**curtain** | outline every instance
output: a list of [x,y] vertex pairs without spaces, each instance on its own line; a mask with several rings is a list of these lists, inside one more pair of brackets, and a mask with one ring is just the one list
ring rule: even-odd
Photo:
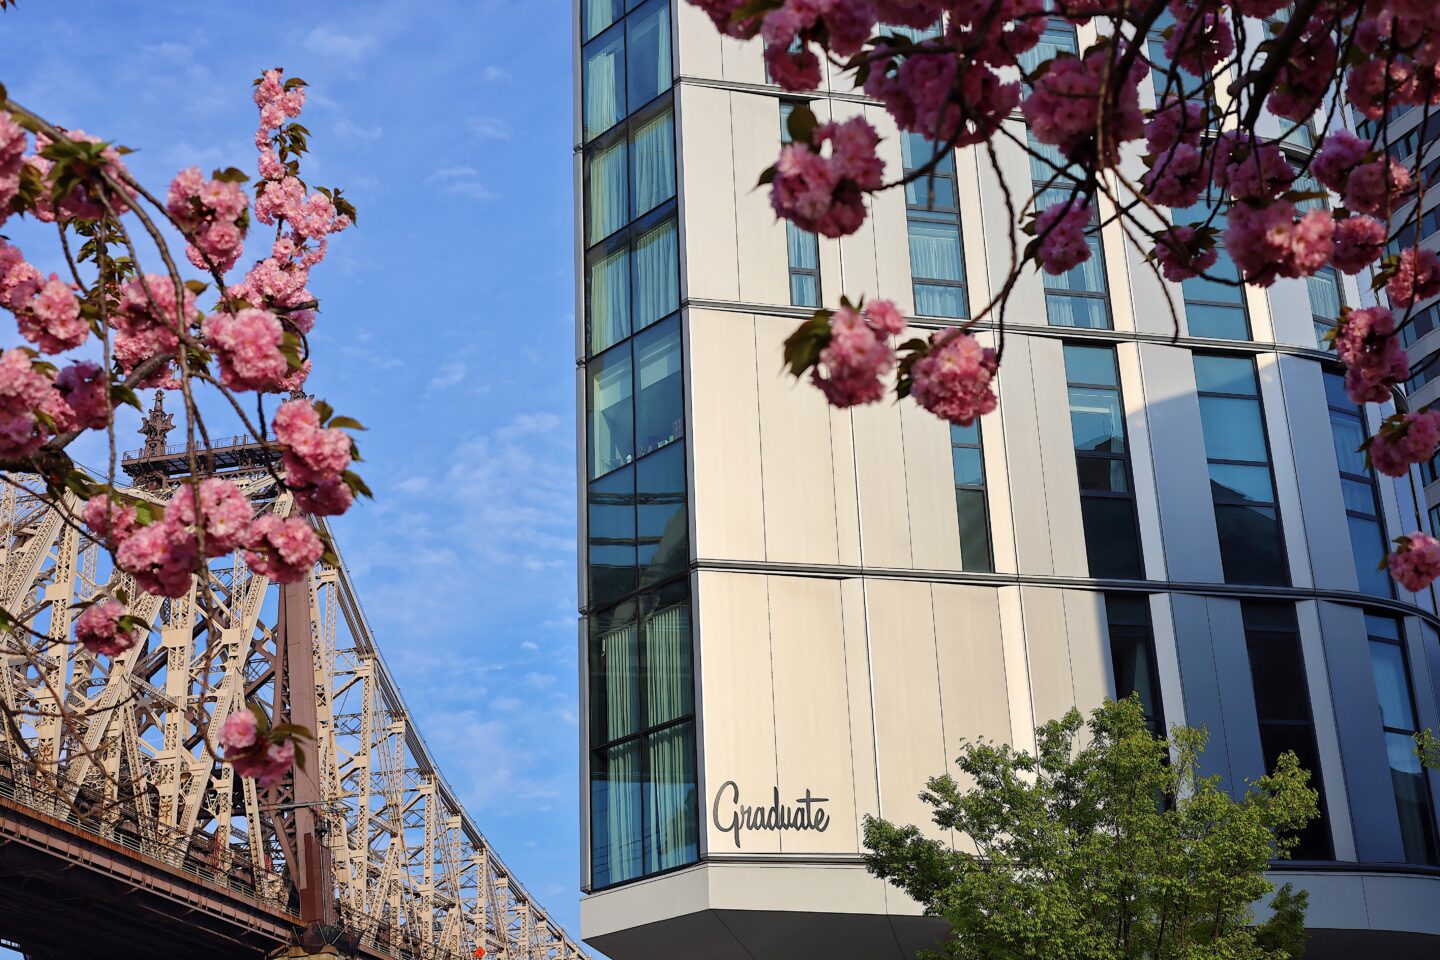
[[690,612],[688,606],[683,604],[659,610],[645,619],[646,659],[646,688],[649,708],[647,724],[653,726],[692,713],[692,671],[690,645]]
[[665,3],[652,5],[649,11],[637,11],[630,16],[627,22],[628,39],[629,101],[632,109],[637,109],[657,96],[672,85],[671,51],[669,9]]
[[588,161],[587,192],[588,243],[592,244],[612,234],[627,223],[626,171],[626,143],[622,140],[598,152]]
[[638,670],[637,653],[637,626],[632,622],[623,624],[601,636],[600,643],[605,672],[605,689],[607,708],[607,739],[617,739],[635,732],[638,728],[637,717],[638,688],[636,682]]
[[634,328],[638,330],[678,309],[678,241],[675,220],[669,220],[641,235],[635,244],[634,259]]
[[793,269],[818,270],[818,239],[814,233],[804,230],[787,220],[787,245],[789,264]]
[[961,257],[958,225],[953,223],[939,223],[913,219],[909,223],[909,244],[912,272],[914,278],[963,281],[964,275]]
[[1306,278],[1313,317],[1332,321],[1339,319],[1341,306],[1337,279],[1331,269],[1327,269]]
[[623,115],[624,63],[624,36],[618,32],[609,42],[597,45],[595,49],[587,54],[585,73],[584,127],[586,140],[612,127]]
[[643,871],[643,855],[639,740],[611,748],[606,754],[605,767],[604,804],[606,834],[605,857],[608,861],[608,878],[601,879],[601,883],[613,883],[640,876]]
[[648,787],[651,822],[648,831],[652,843],[651,869],[657,871],[679,866],[694,861],[698,855],[693,734],[693,724],[687,723],[663,731],[650,738],[650,775]]
[[675,195],[676,189],[673,124],[673,115],[668,111],[663,114],[647,121],[636,130],[633,141],[634,187],[634,206],[631,216],[638,216],[658,206]]
[[592,353],[597,353],[629,335],[629,272],[628,251],[621,247],[592,262],[590,268],[590,348]]
[[585,0],[584,27],[584,35],[587,40],[597,35],[612,23],[623,11],[623,5],[615,0]]

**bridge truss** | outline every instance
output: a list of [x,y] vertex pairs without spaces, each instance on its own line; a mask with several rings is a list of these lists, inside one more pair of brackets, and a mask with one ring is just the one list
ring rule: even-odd
[[[82,505],[68,494],[59,511],[11,476],[0,495],[0,606],[29,627],[0,634],[0,797],[179,870],[216,880],[261,901],[275,913],[366,956],[448,959],[478,955],[507,960],[569,960],[585,956],[511,874],[447,786],[387,669],[343,565],[316,564],[307,582],[282,588],[247,569],[241,557],[217,559],[184,597],[169,601],[139,593],[74,519]],[[280,787],[263,791],[216,760],[214,740],[221,721],[248,701],[260,704],[270,716],[303,723],[316,732],[305,769]],[[112,661],[69,642],[76,605],[105,591],[126,590],[132,612],[152,625],[147,640]],[[294,504],[263,468],[232,475],[259,509],[288,515]],[[130,492],[158,503],[169,497],[166,483]]]

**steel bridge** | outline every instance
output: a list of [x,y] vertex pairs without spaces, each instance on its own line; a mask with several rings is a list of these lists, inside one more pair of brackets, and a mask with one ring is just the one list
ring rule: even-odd
[[[0,497],[0,607],[29,627],[0,634],[0,933],[33,960],[150,958],[171,952],[220,960],[321,955],[386,960],[457,960],[481,955],[502,960],[569,960],[586,956],[514,877],[462,807],[412,721],[342,564],[316,564],[307,581],[281,587],[247,569],[240,556],[215,561],[184,597],[171,601],[139,593],[76,521],[81,504],[69,493],[58,510],[22,478],[10,477]],[[214,730],[248,701],[315,732],[307,764],[278,787],[263,790],[215,759]],[[152,625],[147,641],[111,660],[69,642],[75,606],[105,591],[126,590],[133,613]],[[136,496],[163,504],[193,459],[163,442],[170,425],[158,400],[144,427],[148,445],[124,459]],[[232,450],[214,450],[206,466],[238,482],[259,509],[289,515],[294,507],[253,440],[236,438]]]

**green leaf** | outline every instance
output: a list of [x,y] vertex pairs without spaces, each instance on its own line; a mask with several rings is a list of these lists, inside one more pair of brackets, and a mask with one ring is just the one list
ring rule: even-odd
[[354,494],[373,499],[373,494],[369,488],[358,474],[349,470],[342,472],[342,479]]
[[772,184],[777,174],[777,169],[774,164],[764,170],[759,177],[756,186],[758,187]]
[[797,378],[818,364],[820,354],[831,339],[830,321],[832,314],[829,310],[822,310],[815,313],[811,318],[800,325],[784,343],[784,361],[791,374]]
[[258,730],[264,735],[267,733],[270,727],[270,721],[258,704],[248,701],[246,705],[256,720]]
[[328,425],[332,428],[343,428],[359,430],[366,430],[361,423],[353,418],[345,416],[339,416],[331,419]]
[[322,425],[327,423],[333,415],[334,411],[332,407],[326,402],[322,400],[316,400],[313,405]]
[[813,142],[814,132],[818,125],[818,121],[808,104],[797,104],[791,111],[787,120],[787,129],[793,142],[809,144]]
[[216,169],[212,174],[212,179],[222,182],[235,183],[243,183],[249,181],[249,176],[243,171],[238,168],[232,166],[224,169]]

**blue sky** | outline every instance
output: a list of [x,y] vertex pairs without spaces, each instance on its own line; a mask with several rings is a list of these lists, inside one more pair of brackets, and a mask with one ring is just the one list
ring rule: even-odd
[[[324,311],[311,345],[317,362],[309,389],[365,424],[363,473],[377,496],[334,524],[373,627],[424,734],[468,809],[522,881],[571,932],[577,932],[578,852],[574,527],[574,382],[571,175],[570,0],[442,0],[268,5],[114,0],[26,1],[0,16],[0,78],[13,98],[57,122],[138,148],[128,164],[157,193],[186,165],[254,167],[252,77],[278,64],[312,84],[304,122],[312,131],[308,182],[343,186],[360,211],[359,227],[331,241],[331,258],[313,277]],[[12,220],[4,229],[42,267],[53,270],[53,236]]]

